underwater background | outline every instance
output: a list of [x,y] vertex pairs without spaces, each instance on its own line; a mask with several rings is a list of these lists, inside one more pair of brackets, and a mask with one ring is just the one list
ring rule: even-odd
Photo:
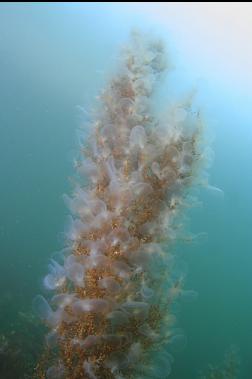
[[41,291],[42,276],[46,273],[49,256],[62,247],[65,220],[68,213],[61,196],[70,191],[77,136],[76,129],[88,118],[88,113],[117,63],[119,48],[126,42],[131,29],[151,30],[165,41],[174,68],[161,90],[169,98],[188,93],[193,87],[198,91],[197,102],[206,119],[208,139],[215,156],[210,169],[210,183],[224,191],[201,189],[199,198],[203,205],[190,211],[188,229],[192,234],[205,233],[203,238],[196,238],[192,243],[176,245],[177,254],[183,258],[188,271],[186,288],[196,290],[199,296],[195,302],[178,304],[178,327],[183,329],[187,339],[187,345],[182,351],[174,354],[175,359],[170,379],[195,379],[207,370],[208,364],[220,364],[231,344],[237,346],[240,363],[240,379],[252,378],[252,239],[251,226],[252,204],[251,200],[252,178],[251,171],[252,151],[251,110],[252,98],[251,94],[252,76],[249,68],[252,61],[251,47],[246,44],[250,32],[251,8],[231,4],[225,5],[170,4],[70,3],[11,3],[1,3],[0,8],[0,168],[1,175],[0,199],[0,250],[1,254],[0,279],[0,378],[31,378],[32,369],[41,354],[45,329],[32,313],[32,298]]

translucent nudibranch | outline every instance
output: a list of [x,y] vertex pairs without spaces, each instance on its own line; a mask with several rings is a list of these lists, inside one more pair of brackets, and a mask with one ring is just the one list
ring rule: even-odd
[[64,196],[72,214],[66,238],[66,246],[59,261],[52,259],[49,268],[49,272],[44,279],[44,285],[52,297],[48,301],[40,295],[35,298],[34,306],[51,331],[45,336],[50,355],[45,370],[37,373],[37,377],[52,379],[62,378],[71,379],[127,379],[168,378],[171,369],[172,357],[169,352],[169,347],[179,336],[174,327],[175,318],[172,306],[177,296],[182,293],[183,275],[174,275],[174,259],[170,246],[176,235],[179,226],[177,217],[186,201],[188,191],[197,179],[203,156],[201,149],[202,122],[198,113],[193,111],[190,101],[185,101],[170,107],[166,117],[163,121],[157,120],[153,114],[152,98],[154,89],[167,67],[164,47],[161,41],[133,32],[128,46],[123,50],[121,66],[100,96],[100,105],[92,122],[90,135],[81,148],[81,157],[75,165],[79,180],[70,197]]

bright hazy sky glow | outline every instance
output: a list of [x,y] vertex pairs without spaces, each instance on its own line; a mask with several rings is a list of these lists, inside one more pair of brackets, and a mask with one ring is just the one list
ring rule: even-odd
[[252,3],[247,3],[229,2],[213,3],[209,2],[203,3],[189,2],[191,3],[182,3],[170,2],[168,3],[135,3],[131,5],[127,5],[128,11],[145,15],[152,21],[157,21],[162,27],[167,29],[179,51],[179,56],[182,53],[188,65],[192,64],[197,71],[199,77],[201,76],[220,81],[219,83],[231,88],[236,85],[243,92],[249,92],[252,84],[252,46],[251,42],[252,30]]

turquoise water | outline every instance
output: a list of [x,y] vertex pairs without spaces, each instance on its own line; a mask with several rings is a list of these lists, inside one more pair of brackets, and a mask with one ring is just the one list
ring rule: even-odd
[[[198,82],[195,63],[200,59],[200,49],[186,70],[175,42],[163,27],[143,15],[129,11],[119,5],[65,4],[13,4],[0,5],[0,133],[1,211],[0,234],[1,252],[0,345],[0,378],[30,378],[32,363],[38,359],[44,331],[32,314],[31,304],[34,296],[41,291],[41,278],[45,274],[49,256],[61,247],[63,239],[62,233],[67,212],[62,200],[62,194],[69,191],[77,127],[86,116],[80,106],[88,110],[117,62],[117,54],[133,25],[144,29],[150,27],[168,41],[175,65],[178,59],[178,70],[171,72],[170,87],[161,90],[173,94],[187,92],[195,82],[199,92],[198,101],[204,112],[210,134],[215,136],[212,146],[215,153],[215,159],[210,171],[210,182],[224,191],[224,196],[218,196],[215,191],[201,191],[200,199],[204,205],[190,212],[190,230],[195,233],[206,232],[207,237],[192,244],[177,246],[178,254],[182,255],[188,266],[187,287],[196,290],[199,294],[197,301],[189,304],[181,304],[178,311],[178,326],[183,328],[187,337],[187,347],[181,352],[176,354],[171,379],[196,379],[200,371],[204,371],[210,363],[216,364],[222,361],[225,352],[233,343],[238,347],[241,364],[240,378],[250,379],[252,368],[252,302],[251,213],[252,209],[251,200],[252,179],[250,171],[252,134],[251,129],[251,95],[235,84],[226,86],[219,80],[214,81],[211,72]],[[186,44],[187,33],[185,29],[183,37]]]

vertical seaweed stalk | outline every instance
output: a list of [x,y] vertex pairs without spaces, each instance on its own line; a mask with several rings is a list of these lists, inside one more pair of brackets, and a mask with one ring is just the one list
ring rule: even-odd
[[48,275],[44,279],[44,286],[54,294],[49,303],[40,295],[35,298],[34,305],[41,317],[49,325],[50,331],[46,338],[51,353],[46,372],[36,375],[42,378],[92,379],[97,378],[165,378],[170,374],[172,357],[167,351],[171,342],[179,336],[174,335],[172,305],[177,296],[182,293],[183,276],[173,276],[174,261],[169,244],[176,238],[178,226],[176,219],[185,202],[187,191],[195,181],[203,155],[200,149],[202,123],[198,114],[193,112],[190,101],[171,107],[164,122],[159,121],[151,114],[152,106],[151,100],[154,88],[166,67],[164,48],[162,42],[133,32],[129,46],[124,50],[121,68],[100,96],[101,105],[95,117],[90,137],[81,148],[82,157],[76,164],[79,181],[70,197],[64,197],[73,215],[67,234],[67,245],[62,254],[62,262],[51,259]]

